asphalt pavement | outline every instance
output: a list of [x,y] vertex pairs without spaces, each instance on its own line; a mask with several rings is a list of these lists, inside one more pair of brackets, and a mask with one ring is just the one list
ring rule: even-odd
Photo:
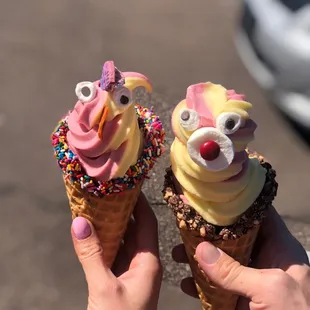
[[235,25],[238,14],[238,1],[225,0],[211,1],[160,0],[151,2],[143,0],[120,1],[79,0],[51,1],[29,0],[24,3],[13,1],[3,1],[0,13],[0,91],[1,95],[0,112],[0,161],[1,165],[0,184],[1,220],[0,231],[1,240],[0,253],[0,310],[17,310],[86,309],[86,288],[83,274],[74,254],[70,238],[70,214],[60,172],[53,157],[50,135],[57,122],[76,103],[74,89],[77,82],[98,79],[102,62],[112,59],[121,70],[140,72],[150,77],[154,87],[153,105],[162,119],[167,130],[167,152],[159,161],[144,189],[159,220],[161,255],[165,270],[160,309],[172,309],[199,308],[199,303],[182,294],[177,287],[181,278],[189,274],[189,268],[172,263],[170,251],[180,240],[171,213],[163,203],[161,195],[164,168],[168,165],[169,146],[173,139],[170,127],[170,115],[175,104],[185,96],[187,86],[198,82],[210,80],[245,93],[254,106],[252,116],[258,123],[257,137],[252,146],[267,157],[278,172],[279,190],[276,206],[294,234],[306,248],[310,249],[310,230],[309,149],[266,100],[263,94],[245,70],[237,56],[233,42]]

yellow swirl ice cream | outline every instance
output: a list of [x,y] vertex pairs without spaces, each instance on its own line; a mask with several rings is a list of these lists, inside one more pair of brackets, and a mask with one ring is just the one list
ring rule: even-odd
[[232,224],[256,200],[265,184],[266,172],[259,162],[257,158],[249,158],[246,150],[248,143],[254,139],[254,132],[256,128],[255,122],[250,119],[248,112],[252,105],[241,95],[232,90],[228,90],[220,85],[213,84],[208,82],[190,86],[187,90],[186,99],[180,102],[175,109],[172,116],[172,127],[175,135],[175,139],[171,147],[171,156],[172,170],[182,189],[184,200],[196,210],[207,222],[217,225],[224,226]]

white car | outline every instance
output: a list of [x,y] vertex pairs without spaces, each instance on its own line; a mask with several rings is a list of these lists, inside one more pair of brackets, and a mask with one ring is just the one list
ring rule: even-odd
[[272,96],[272,99],[285,114],[291,119],[303,127],[310,130],[310,0],[244,0],[241,22],[236,38],[236,46],[239,54],[244,64],[257,83]]

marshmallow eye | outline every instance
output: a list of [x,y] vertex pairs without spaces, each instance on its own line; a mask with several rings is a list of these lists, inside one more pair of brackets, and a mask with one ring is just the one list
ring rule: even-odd
[[187,143],[187,147],[189,155],[194,162],[198,165],[210,171],[220,171],[227,168],[232,162],[234,157],[234,147],[232,142],[230,138],[215,128],[209,127],[203,127],[193,132],[189,139]]
[[75,90],[76,95],[80,101],[84,103],[92,101],[95,97],[97,92],[96,87],[92,82],[85,81],[77,84]]
[[235,133],[238,129],[244,125],[244,121],[240,115],[236,113],[232,112],[224,112],[219,115],[216,120],[216,128],[222,132],[224,134],[229,135]]
[[192,131],[196,130],[199,126],[200,120],[200,118],[197,112],[191,109],[184,108],[186,109],[182,109],[179,114],[179,121],[181,125],[184,129],[188,131]]
[[130,90],[124,87],[119,87],[121,88],[116,88],[113,92],[112,98],[113,97],[114,104],[119,108],[124,108],[129,106],[132,102],[132,98]]

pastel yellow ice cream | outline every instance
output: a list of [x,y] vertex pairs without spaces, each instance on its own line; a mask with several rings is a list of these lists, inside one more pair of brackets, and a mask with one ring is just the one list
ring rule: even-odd
[[253,140],[256,127],[255,121],[251,120],[248,111],[252,106],[249,102],[245,101],[244,96],[238,94],[232,90],[228,90],[220,85],[213,84],[208,82],[190,86],[187,90],[186,99],[180,102],[175,109],[172,116],[172,127],[175,135],[175,139],[171,147],[171,157],[172,169],[176,178],[180,184],[183,191],[184,198],[207,222],[217,225],[225,226],[234,223],[240,214],[250,207],[259,195],[264,185],[266,172],[256,158],[250,158],[245,150],[249,142]]

